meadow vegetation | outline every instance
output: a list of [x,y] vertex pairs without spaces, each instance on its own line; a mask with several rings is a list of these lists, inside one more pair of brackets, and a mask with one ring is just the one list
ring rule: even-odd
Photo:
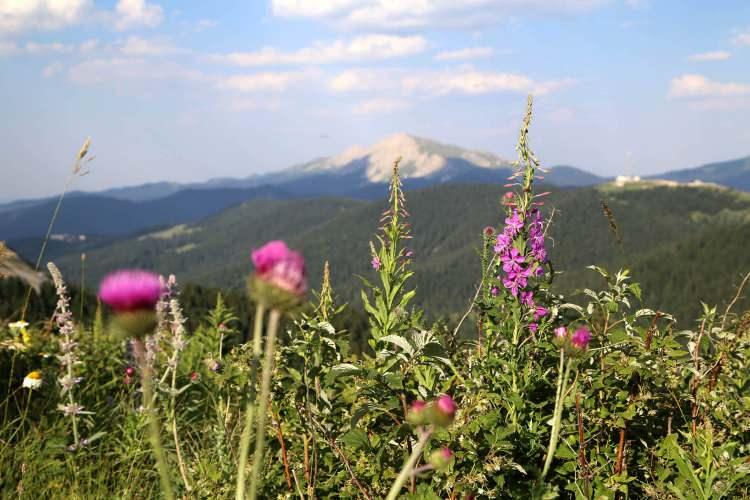
[[[178,286],[180,278],[133,271],[108,273],[95,300],[82,289],[74,293],[54,263],[47,267],[55,283],[16,307],[5,297],[26,297],[21,281],[3,280],[0,337],[0,493],[7,498],[491,498],[697,498],[750,498],[750,315],[741,299],[750,274],[740,283],[704,281],[724,292],[722,307],[702,303],[696,319],[677,322],[671,312],[648,302],[649,297],[625,266],[608,269],[595,265],[631,257],[644,284],[670,278],[677,289],[689,279],[685,275],[649,276],[650,259],[670,260],[672,252],[688,253],[697,265],[746,266],[745,260],[722,257],[736,231],[746,230],[720,194],[704,196],[702,214],[732,219],[732,224],[711,228],[712,239],[640,257],[637,242],[619,241],[618,202],[588,201],[577,209],[554,214],[545,204],[551,195],[535,186],[542,170],[528,143],[531,100],[519,136],[517,169],[506,185],[485,188],[496,215],[474,237],[472,252],[458,248],[477,279],[467,290],[461,314],[442,319],[419,294],[456,286],[450,271],[426,264],[432,240],[412,246],[420,215],[405,198],[396,161],[383,214],[356,221],[373,235],[354,243],[361,265],[353,270],[329,266],[322,255],[301,255],[276,239],[283,220],[265,216],[266,237],[230,260],[218,249],[213,269],[245,269],[248,294],[216,294],[209,313],[197,318],[187,314],[206,306],[204,292]],[[360,309],[342,302],[334,284],[336,273],[357,274]],[[555,283],[581,273],[592,285],[571,299]],[[691,228],[677,219],[643,220],[650,234]],[[586,226],[603,223],[612,236],[607,243],[584,238]],[[305,263],[321,275],[318,289],[308,295]],[[594,262],[581,262],[574,249],[589,245],[597,249]],[[568,249],[567,274],[553,261],[554,249]],[[46,302],[56,301],[52,320],[41,319]],[[654,194],[643,190],[619,198],[631,201]],[[571,235],[555,229],[564,223],[582,228]],[[337,241],[320,241],[321,252],[337,248]],[[464,232],[459,219],[439,222]],[[151,238],[156,258],[164,240]],[[298,213],[303,223],[322,214]],[[333,213],[345,202],[327,200]],[[691,301],[695,291],[679,291]]]

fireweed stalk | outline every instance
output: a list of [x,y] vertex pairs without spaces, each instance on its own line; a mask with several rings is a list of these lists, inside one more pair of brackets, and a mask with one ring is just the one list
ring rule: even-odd
[[55,285],[58,299],[54,316],[54,320],[60,335],[59,345],[61,354],[57,356],[64,370],[64,375],[58,381],[61,387],[61,395],[64,399],[67,394],[67,404],[58,404],[58,409],[71,419],[74,442],[70,447],[71,450],[77,450],[81,443],[77,423],[78,414],[91,414],[75,401],[73,388],[83,379],[75,376],[75,366],[81,364],[80,360],[76,351],[77,343],[74,338],[75,332],[67,289],[62,276],[55,264],[50,262],[47,266]]
[[[263,315],[266,309],[270,309],[266,335],[265,351],[263,357],[259,399],[257,405],[258,411],[255,438],[255,447],[251,475],[249,497],[254,500],[257,496],[260,485],[260,473],[263,463],[265,443],[265,429],[275,349],[275,342],[280,317],[283,312],[291,310],[303,301],[307,288],[307,284],[304,259],[302,255],[289,249],[285,243],[277,240],[268,243],[262,247],[253,251],[251,256],[255,271],[248,280],[249,295],[254,299],[257,305],[254,328],[253,349],[254,358],[252,366],[257,366],[261,350],[261,333],[263,325]],[[245,499],[245,477],[251,430],[256,406],[254,387],[256,382],[257,368],[251,370],[251,390],[248,398],[244,428],[241,439],[237,479],[236,499]]]
[[154,409],[154,397],[152,387],[152,370],[147,361],[143,339],[146,334],[152,332],[157,323],[155,307],[162,293],[162,288],[158,275],[139,270],[121,270],[113,273],[105,277],[100,286],[99,295],[100,300],[111,307],[115,313],[114,324],[119,332],[134,339],[132,343],[135,358],[141,369],[143,400],[149,423],[150,440],[153,447],[163,493],[168,500],[172,500],[174,496],[166,460],[160,437],[160,425]]
[[560,348],[560,358],[554,412],[553,410],[552,428],[541,479],[545,478],[549,470],[554,457],[558,442],[561,428],[562,414],[565,399],[569,391],[568,382],[572,365],[576,359],[583,355],[587,348],[592,335],[586,327],[580,327],[572,333],[565,326],[559,326],[554,331],[553,343]]

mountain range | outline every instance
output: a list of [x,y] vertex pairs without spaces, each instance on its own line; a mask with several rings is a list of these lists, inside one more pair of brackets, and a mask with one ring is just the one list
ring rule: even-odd
[[[55,236],[48,249],[48,256],[53,257],[67,253],[85,251],[157,228],[166,228],[181,224],[194,224],[251,200],[300,200],[323,197],[346,198],[350,200],[375,200],[382,196],[395,159],[401,157],[400,169],[405,188],[411,190],[449,183],[501,185],[512,172],[512,163],[491,153],[469,150],[405,134],[395,134],[370,147],[354,146],[335,156],[316,159],[281,171],[238,179],[218,178],[203,183],[183,184],[166,182],[111,189],[96,193],[68,192],[54,227]],[[57,202],[56,197],[36,200],[20,200],[0,206],[0,240],[5,240],[23,256],[34,258]],[[750,158],[665,173],[655,177],[683,182],[699,179],[750,191]],[[560,189],[599,185],[610,180],[571,166],[555,166],[544,172],[544,182]]]

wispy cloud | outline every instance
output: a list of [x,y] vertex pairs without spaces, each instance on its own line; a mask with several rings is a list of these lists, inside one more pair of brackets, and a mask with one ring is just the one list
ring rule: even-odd
[[108,82],[139,81],[169,80],[188,81],[211,81],[212,78],[197,70],[167,61],[158,61],[142,58],[119,57],[99,58],[84,61],[71,66],[68,72],[69,79],[74,83],[84,85],[93,85]]
[[735,36],[732,40],[735,45],[742,46],[750,46],[750,32],[745,32],[747,33],[741,33]]
[[729,59],[732,55],[726,51],[711,51],[707,52],[693,54],[688,57],[688,60],[695,62],[720,61]]
[[124,41],[120,47],[120,52],[128,56],[160,56],[182,54],[189,52],[187,49],[180,48],[176,46],[168,39],[161,38],[153,39],[146,39],[136,36],[131,36]]
[[65,69],[64,65],[60,62],[54,62],[45,66],[42,71],[43,78],[50,78],[60,73]]
[[352,112],[359,115],[388,114],[395,112],[404,110],[409,108],[411,104],[407,100],[384,98],[376,98],[359,102],[353,107]]
[[291,52],[286,52],[270,47],[266,47],[258,51],[250,52],[236,52],[212,57],[215,61],[240,66],[305,65],[315,65],[345,62],[356,62],[389,59],[417,54],[424,51],[428,45],[426,39],[419,35],[404,36],[377,34],[369,34],[356,37],[348,41],[338,40],[331,42],[319,42],[307,47]]
[[587,11],[611,2],[611,0],[456,0],[449,1],[441,0],[319,0],[312,1],[291,0],[272,0],[272,11],[275,16],[312,18],[333,22],[343,26],[352,28],[375,27],[382,29],[398,29],[424,27],[434,25],[441,26],[468,27],[490,24],[502,18],[525,13],[568,12]]
[[115,9],[115,13],[117,17],[115,24],[116,29],[122,31],[136,27],[156,27],[162,22],[163,16],[163,10],[161,6],[153,3],[149,3],[145,0],[118,0]]
[[671,80],[668,96],[672,98],[717,98],[742,96],[750,94],[750,85],[736,82],[721,82],[713,81],[701,75],[695,74],[687,74]]
[[291,85],[307,79],[311,75],[306,72],[263,72],[254,74],[230,76],[222,79],[216,84],[218,88],[224,90],[231,90],[241,92],[281,92],[287,90]]
[[328,87],[332,92],[343,93],[378,91],[388,91],[410,96],[417,94],[421,96],[441,96],[451,94],[476,95],[505,92],[547,94],[574,84],[575,80],[571,78],[537,81],[528,76],[514,73],[490,72],[459,68],[439,71],[424,70],[420,71],[411,71],[392,69],[353,69],[344,71],[332,77],[328,83]]
[[459,61],[490,57],[494,54],[494,50],[490,47],[472,47],[457,50],[445,51],[439,53],[435,55],[435,60],[440,61]]
[[18,1],[8,0],[1,0],[0,5],[0,33],[13,34],[35,30],[53,30],[76,24],[80,22],[85,12],[94,6],[92,0],[22,0]]

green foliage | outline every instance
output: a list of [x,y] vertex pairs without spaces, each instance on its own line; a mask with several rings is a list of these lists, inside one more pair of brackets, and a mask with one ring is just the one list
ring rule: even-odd
[[[519,138],[519,159],[513,193],[498,207],[496,188],[465,187],[410,194],[414,216],[408,216],[396,168],[382,225],[370,249],[359,228],[345,235],[347,218],[380,213],[368,205],[331,201],[323,215],[301,213],[285,228],[267,222],[284,210],[272,201],[260,220],[244,221],[271,238],[300,223],[316,226],[303,235],[315,256],[340,244],[338,256],[359,250],[360,264],[321,264],[321,285],[312,302],[282,324],[267,408],[266,447],[259,463],[263,498],[384,498],[391,490],[402,498],[744,498],[750,495],[750,313],[742,299],[748,276],[737,291],[728,278],[715,284],[727,307],[702,306],[697,322],[679,322],[632,277],[648,283],[665,276],[656,268],[635,273],[612,263],[659,237],[717,222],[746,209],[745,200],[728,201],[725,193],[711,193],[697,200],[677,189],[669,201],[647,201],[655,195],[641,190],[605,193],[623,243],[609,235],[611,221],[574,210],[600,206],[601,191],[557,193],[548,198],[567,208],[544,227],[544,239],[555,242],[550,256],[568,256],[574,269],[531,257],[538,199],[533,182],[541,166],[528,145],[531,103]],[[80,417],[81,447],[70,449],[70,425],[57,406],[61,399],[58,337],[43,321],[56,299],[44,290],[31,302],[29,336],[1,325],[0,496],[11,498],[158,498],[159,478],[147,441],[141,373],[134,372],[131,345],[108,334],[105,315],[92,296],[83,296],[84,316],[75,329],[79,355],[77,401],[93,414]],[[180,498],[232,498],[248,395],[257,391],[253,346],[246,342],[251,306],[241,294],[189,286],[163,300],[157,309],[161,325],[147,341],[157,377],[155,404],[171,482]],[[518,290],[533,293],[533,305],[505,281],[513,267],[495,254],[496,230],[482,232],[472,221],[491,212],[493,222],[514,216],[520,216],[510,244],[532,276]],[[436,288],[464,291],[463,337],[456,318],[429,323],[420,307],[449,302]],[[458,403],[455,419],[443,427],[414,418],[414,409],[447,393]],[[672,213],[645,225],[645,209],[684,197],[700,212],[686,220]],[[364,271],[367,255],[377,262],[374,280],[363,276],[362,308],[340,304],[354,295],[347,288],[353,269]],[[434,192],[445,198],[470,195],[472,200],[453,199],[457,211],[445,220],[429,223]],[[747,265],[744,261],[732,264],[734,243],[727,240],[706,244],[727,265]],[[23,376],[34,369],[43,372],[43,387],[33,391],[22,386]],[[585,327],[593,336],[578,348],[568,332]],[[453,451],[452,459],[439,465],[431,454],[445,446]],[[452,232],[428,231],[418,244],[418,229],[447,225]],[[581,291],[571,296],[563,293],[577,273]],[[338,224],[338,238],[322,242],[330,224]],[[25,290],[19,282],[5,279],[3,291]],[[585,230],[595,234],[586,252],[580,251]],[[487,194],[486,212],[467,213]],[[631,236],[634,225],[644,226],[641,241]],[[12,319],[18,304],[10,304],[2,313]],[[636,268],[649,262],[654,254],[636,258]],[[440,247],[434,259],[418,257]],[[222,268],[229,249],[212,266]],[[231,234],[249,247],[248,235]],[[720,224],[710,230],[729,238]],[[234,221],[240,224],[243,212],[238,207]],[[680,284],[694,279],[683,273]]]

